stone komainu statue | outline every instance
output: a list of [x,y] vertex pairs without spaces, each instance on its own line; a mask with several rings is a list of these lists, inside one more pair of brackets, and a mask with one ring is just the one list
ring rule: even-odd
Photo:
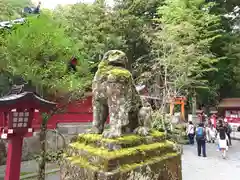
[[[125,133],[129,133],[133,132],[144,135],[147,135],[149,131],[152,108],[149,106],[144,107],[141,99],[135,87],[133,80],[132,75],[129,70],[126,69],[126,65],[128,60],[125,53],[121,51],[117,50],[109,50],[104,56],[98,67],[98,71],[96,73],[94,78],[92,87],[93,91],[93,126],[90,133],[95,133],[102,134],[103,132],[103,137],[107,138],[111,138],[118,137]],[[110,119],[110,130],[104,130],[104,125],[107,119],[109,113]]]

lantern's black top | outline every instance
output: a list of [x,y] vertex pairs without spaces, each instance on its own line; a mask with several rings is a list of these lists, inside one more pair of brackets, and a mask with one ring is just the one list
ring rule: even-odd
[[14,85],[10,91],[7,95],[0,98],[0,109],[22,108],[28,108],[41,109],[39,110],[45,109],[50,110],[56,107],[56,103],[48,101],[42,98],[35,93],[36,92],[26,91],[24,89],[24,85]]

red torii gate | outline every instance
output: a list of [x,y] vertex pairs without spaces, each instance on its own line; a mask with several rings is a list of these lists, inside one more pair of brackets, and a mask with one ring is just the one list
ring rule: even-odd
[[181,105],[181,120],[185,121],[185,105],[186,97],[182,96],[177,96],[179,97],[174,97],[170,99],[170,115],[173,115],[174,113],[174,106],[177,105]]

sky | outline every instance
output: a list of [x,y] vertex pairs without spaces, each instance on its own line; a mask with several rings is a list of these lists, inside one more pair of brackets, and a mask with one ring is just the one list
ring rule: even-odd
[[[55,7],[59,4],[63,5],[72,4],[79,2],[83,2],[90,3],[94,1],[95,0],[40,0],[42,3],[42,5],[40,5],[44,8],[48,8],[51,9]],[[35,3],[37,3],[39,0],[31,0]],[[108,0],[111,1],[113,0]]]

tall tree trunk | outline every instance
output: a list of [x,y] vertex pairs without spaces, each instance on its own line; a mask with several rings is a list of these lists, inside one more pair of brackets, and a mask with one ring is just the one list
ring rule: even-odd
[[[164,68],[164,82],[163,87],[164,85],[162,96],[161,112],[164,114],[168,113],[167,112],[166,105],[169,99],[167,90],[168,90],[167,77],[168,72],[167,67],[166,65]],[[158,81],[160,87],[160,75]]]
[[197,123],[197,119],[196,108],[196,102],[197,104],[196,99],[196,92],[194,88],[194,90],[192,100],[192,121],[195,125]]
[[47,121],[44,117],[43,119],[40,132],[40,136],[41,152],[39,165],[38,174],[38,180],[45,180],[45,174],[46,158],[46,141],[47,125]]

